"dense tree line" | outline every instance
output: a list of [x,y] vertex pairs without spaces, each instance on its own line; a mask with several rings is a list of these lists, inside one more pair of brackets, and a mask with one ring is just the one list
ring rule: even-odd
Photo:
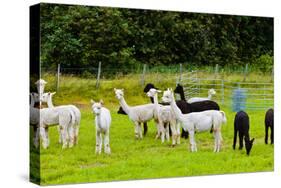
[[165,11],[129,9],[101,7],[79,6],[60,5],[52,4],[42,4],[41,9],[41,62],[43,62],[43,66],[52,67],[59,63],[66,67],[81,67],[96,66],[100,60],[105,68],[128,68],[145,63],[151,66],[156,65],[168,65],[182,63],[190,63],[200,65],[211,65],[218,64],[222,66],[227,65],[242,65],[246,63],[250,63],[259,66],[264,63],[268,66],[272,66],[273,46],[273,18],[241,16],[206,14]]

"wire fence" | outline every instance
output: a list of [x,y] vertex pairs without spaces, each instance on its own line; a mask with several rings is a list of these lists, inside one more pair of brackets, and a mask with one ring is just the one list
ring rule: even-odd
[[243,69],[238,69],[234,72],[226,71],[222,69],[217,65],[207,70],[192,70],[188,67],[181,64],[179,66],[165,67],[151,67],[144,65],[140,67],[123,69],[113,68],[102,68],[100,61],[97,67],[89,67],[85,68],[81,67],[65,67],[58,65],[57,69],[45,67],[41,68],[41,73],[53,74],[56,78],[56,84],[57,92],[60,88],[60,83],[63,82],[62,75],[73,76],[77,76],[85,78],[90,78],[96,80],[96,89],[98,89],[101,83],[101,80],[110,79],[117,79],[128,74],[133,74],[139,76],[139,84],[142,88],[147,83],[153,83],[157,85],[167,79],[173,80],[175,84],[179,83],[183,85],[186,98],[199,97],[208,97],[208,90],[212,88],[216,90],[216,94],[212,99],[226,106],[233,107],[233,99],[234,91],[240,88],[245,90],[246,96],[246,100],[245,109],[260,110],[274,106],[274,95],[273,70],[271,76],[266,75],[268,79],[263,81],[263,73],[261,73],[260,77],[253,79],[250,75],[248,63]]
[[245,94],[245,104],[240,104],[244,107],[241,109],[254,110],[263,110],[274,106],[274,84],[272,81],[266,82],[258,82],[260,81],[252,82],[247,82],[245,78],[241,81],[226,80],[220,75],[219,79],[217,74],[212,78],[206,78],[204,72],[196,71],[189,72],[185,73],[181,76],[180,83],[183,85],[186,98],[199,97],[203,97],[207,98],[208,92],[211,88],[215,89],[216,94],[213,99],[228,107],[233,107],[236,101],[234,100],[235,96],[235,92],[238,89],[242,89]]

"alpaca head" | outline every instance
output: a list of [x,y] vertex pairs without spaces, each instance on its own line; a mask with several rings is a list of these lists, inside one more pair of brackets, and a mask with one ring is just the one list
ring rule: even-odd
[[118,89],[114,88],[115,94],[117,99],[119,100],[123,98],[124,96],[124,89]]
[[150,97],[154,97],[156,94],[161,92],[161,91],[154,88],[152,88],[147,92],[147,96]]
[[38,93],[43,94],[45,86],[47,82],[45,80],[41,79],[39,79],[39,80],[35,82],[35,83],[37,87]]
[[143,91],[143,92],[147,93],[151,88],[159,89],[155,87],[152,83],[148,83],[148,85],[147,83]]
[[103,100],[98,101],[100,102],[96,102],[93,100],[91,100],[93,114],[94,112],[96,115],[100,115],[101,111],[101,109],[103,106]]
[[56,92],[51,92],[53,93],[49,92],[47,93],[43,93],[41,97],[40,95],[40,102],[46,102],[46,103],[50,101],[51,102],[52,102],[52,98],[55,93],[56,95]]
[[247,156],[248,155],[249,155],[253,145],[253,143],[255,139],[255,138],[251,139],[250,141],[246,141],[245,145],[246,149]]
[[215,95],[216,93],[216,92],[213,88],[209,90],[208,93],[210,95]]
[[33,92],[31,93],[30,94],[31,99],[35,102],[39,102],[39,97],[38,93]]
[[165,90],[163,94],[162,101],[165,103],[171,103],[174,99],[173,93],[172,89],[169,89],[169,87],[166,91]]
[[183,86],[182,86],[179,84],[178,83],[174,91],[174,92],[178,94],[184,93]]

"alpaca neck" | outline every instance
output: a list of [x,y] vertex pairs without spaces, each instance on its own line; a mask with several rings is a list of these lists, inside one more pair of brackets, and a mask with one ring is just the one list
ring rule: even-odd
[[212,98],[212,94],[208,94],[208,99],[211,99]]
[[182,91],[178,94],[180,94],[181,101],[182,100],[186,101],[184,93],[184,91]]
[[101,127],[101,115],[100,114],[96,114],[96,119],[97,123],[96,121],[98,127],[102,128]]
[[153,97],[155,108],[158,114],[159,111],[159,107],[158,98],[157,92]]
[[183,115],[181,111],[178,107],[175,101],[175,99],[174,99],[170,102],[172,103],[170,104],[172,109],[173,109],[174,112],[176,117],[178,120],[182,121],[183,117]]
[[48,99],[47,104],[49,108],[53,108],[54,106],[52,102],[52,96],[49,96]]
[[129,115],[130,109],[130,108],[127,104],[123,96],[119,101],[120,105],[122,108],[126,113],[127,114]]

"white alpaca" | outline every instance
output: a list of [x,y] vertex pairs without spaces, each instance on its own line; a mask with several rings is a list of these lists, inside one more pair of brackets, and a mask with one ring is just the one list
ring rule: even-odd
[[164,92],[163,98],[162,98],[164,102],[169,102],[171,105],[171,107],[174,112],[176,116],[177,120],[179,120],[182,124],[183,129],[188,131],[190,135],[190,139],[191,151],[193,152],[197,151],[197,148],[194,136],[195,131],[196,132],[200,132],[207,131],[211,129],[213,129],[215,139],[215,143],[214,152],[219,152],[220,150],[222,137],[221,136],[221,125],[226,122],[226,117],[224,111],[209,110],[201,112],[195,112],[187,114],[182,114],[180,110],[177,106],[175,102],[174,96],[172,90],[168,89],[168,90]]
[[119,101],[120,105],[123,109],[128,115],[129,119],[134,122],[135,126],[135,134],[136,138],[138,138],[142,139],[142,134],[141,123],[147,122],[152,119],[153,119],[155,115],[154,112],[155,112],[154,108],[154,104],[149,104],[134,106],[128,106],[124,98],[124,93],[123,89],[118,89],[114,88],[115,93],[116,97]]
[[[173,147],[177,142],[179,145],[180,141],[180,128],[178,123],[177,123],[175,115],[171,109],[171,106],[165,106],[159,105],[158,100],[158,94],[156,94],[161,92],[161,91],[154,88],[152,88],[147,92],[147,96],[149,97],[153,97],[154,104],[155,106],[155,110],[157,115],[158,127],[158,135],[160,132],[162,142],[164,142],[164,137],[165,135],[168,141],[169,139],[169,127],[168,125],[170,124],[172,132],[172,143]],[[166,127],[163,126],[166,125]]]
[[[62,137],[63,149],[67,147],[67,146],[72,147],[74,144],[74,134],[73,136],[74,131],[72,130],[73,126],[75,123],[75,117],[74,112],[66,108],[62,110],[56,107],[52,108],[46,108],[40,109],[40,135],[42,139],[42,144],[44,149],[48,147],[49,146],[48,129],[50,126],[54,126],[59,125]],[[69,139],[70,136],[70,141]]]
[[[37,122],[37,128],[34,140],[35,147],[38,147],[39,143],[39,135],[41,136],[43,148],[47,148],[49,146],[48,129],[50,126],[54,126],[59,125],[60,130],[62,134],[62,138],[63,146],[61,147],[66,148],[68,144],[70,148],[71,147],[72,147],[74,143],[72,138],[74,138],[72,127],[74,126],[75,122],[75,117],[74,112],[68,109],[51,108],[38,109],[30,107],[31,113],[30,119],[32,123],[30,124],[36,124]],[[31,105],[34,105],[34,97],[32,94],[31,101]],[[69,136],[70,138],[70,143],[69,140]]]
[[[78,137],[80,125],[81,117],[81,113],[79,109],[76,106],[72,105],[62,105],[60,106],[56,106],[57,109],[62,110],[68,109],[72,111],[74,111],[73,112],[75,116],[75,121],[74,126],[69,130],[74,132],[70,134],[74,136],[69,138],[74,140],[73,141],[73,142],[75,145],[78,144]],[[48,108],[54,108],[53,101],[52,103],[52,99],[53,95],[57,92],[50,93],[49,91],[48,93],[44,93],[42,98],[42,102],[47,102]],[[62,137],[60,129],[60,127],[58,127],[59,135],[59,143],[62,143]]]
[[39,95],[37,96],[40,97],[38,101],[36,101],[36,98],[35,101],[36,102],[40,102],[40,107],[41,105],[42,99],[44,92],[45,85],[48,83],[44,80],[42,79],[40,79],[35,82],[37,89]]
[[208,97],[207,98],[195,97],[188,99],[188,101],[186,102],[191,103],[198,102],[202,101],[211,100],[213,95],[217,94],[215,93],[217,92],[213,89],[210,89],[208,92]]
[[109,132],[111,121],[111,117],[110,112],[107,108],[103,107],[103,101],[97,102],[91,100],[92,108],[92,110],[96,117],[95,116],[96,134],[96,153],[100,154],[102,149],[102,134],[104,134],[104,149],[105,153],[110,154],[111,152],[109,142]]
[[[35,93],[30,93],[30,124],[33,128],[34,132],[34,139],[33,137],[34,146],[37,148],[39,144],[38,142],[39,136],[39,129],[37,132],[37,129],[39,126],[40,113],[39,109],[34,107],[36,95]],[[37,95],[38,97],[38,94]]]

